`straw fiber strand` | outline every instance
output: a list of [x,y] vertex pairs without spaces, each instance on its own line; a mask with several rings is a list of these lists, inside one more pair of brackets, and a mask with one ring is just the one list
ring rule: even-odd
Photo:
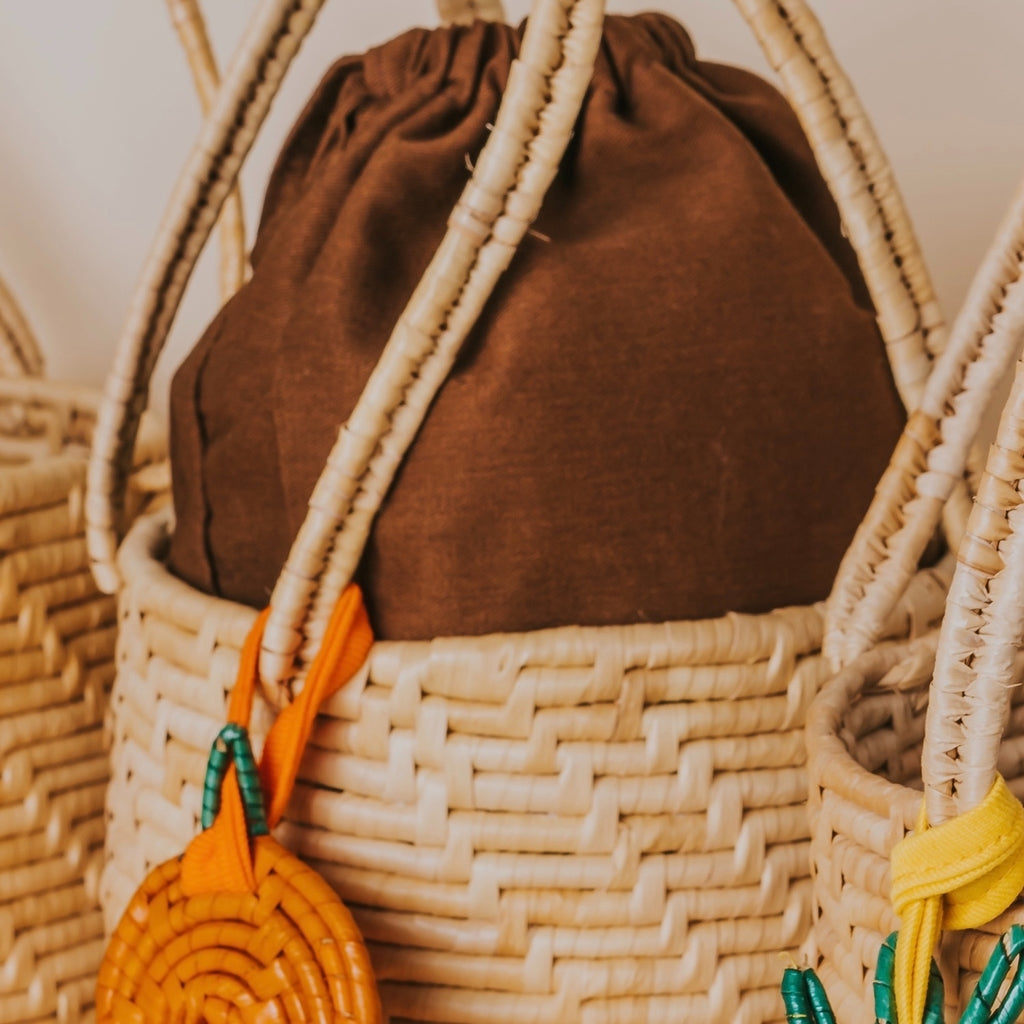
[[[0,766],[0,1020],[10,1023],[91,1019],[95,973],[103,953],[103,923],[98,898],[104,839],[104,798],[109,772],[104,717],[114,674],[116,602],[97,591],[88,569],[82,518],[87,450],[98,398],[84,388],[22,379],[0,382],[0,431],[5,439],[0,476]],[[160,445],[147,427],[142,461],[160,457]],[[143,497],[133,492],[129,502],[137,508]]]
[[907,212],[886,156],[852,85],[835,58],[814,13],[801,0],[738,0],[738,5],[751,26],[799,118],[841,214],[844,228],[856,253],[877,311],[880,329],[887,346],[894,377],[908,412],[918,407],[933,357],[945,348],[944,319]]
[[[285,684],[293,674],[297,654],[306,665],[315,656],[324,627],[359,560],[377,510],[468,333],[537,213],[569,140],[591,75],[603,24],[602,4],[593,0],[555,0],[537,5],[529,20],[518,57],[510,68],[508,82],[495,122],[469,181],[449,220],[448,229],[330,454],[310,500],[310,513],[300,529],[273,593],[261,659],[261,674],[265,685]],[[286,701],[289,691],[283,686],[276,697]]]
[[[828,666],[820,656],[821,608],[787,608],[772,614],[621,628],[558,629],[529,634],[374,645],[368,667],[323,706],[279,838],[337,889],[367,940],[387,1019],[415,1021],[548,1020],[552,1021],[676,1020],[683,1005],[694,1020],[780,1020],[778,951],[800,945],[810,924],[810,888],[801,723]],[[237,670],[237,651],[254,617],[252,610],[199,594],[169,575],[157,559],[166,544],[167,517],[142,518],[122,547],[123,594],[107,856],[102,882],[105,916],[112,926],[146,874],[177,853],[198,827],[206,757]],[[930,580],[894,624],[931,622],[945,592],[941,580]],[[257,746],[270,721],[271,709],[258,699],[253,731]]]
[[1024,368],[1019,364],[964,539],[960,550],[938,643],[944,656],[937,661],[928,716],[929,741],[923,766],[928,821],[937,824],[981,803],[994,781],[1013,686],[1019,682],[1018,654],[1024,635],[1024,495]]
[[148,382],[196,260],[235,181],[240,166],[267,111],[282,74],[300,44],[323,0],[280,0],[264,3],[258,10],[199,136],[175,194],[176,201],[163,221],[129,313],[121,344],[106,383],[104,407],[97,426],[90,469],[86,514],[91,556],[100,587],[113,594],[119,585],[114,564],[117,535],[123,531],[126,516],[122,500],[132,444],[148,394]]
[[[885,342],[896,385],[909,415],[918,410],[934,359],[946,348],[947,334],[944,318],[915,234],[889,162],[852,85],[836,59],[813,12],[800,0],[738,0],[802,125],[841,215],[844,231],[854,249],[875,307],[879,328]],[[953,548],[963,534],[970,509],[970,496],[962,480],[943,511],[944,533]],[[984,456],[972,451],[970,465],[979,472]]]

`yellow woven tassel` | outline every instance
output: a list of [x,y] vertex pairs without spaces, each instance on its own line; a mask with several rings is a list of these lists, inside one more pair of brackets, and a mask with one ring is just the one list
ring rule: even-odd
[[1004,911],[1024,888],[1024,809],[999,775],[985,800],[971,811],[934,828],[928,827],[923,806],[916,831],[896,845],[892,853],[892,902],[902,921],[897,945],[894,982],[898,1019],[910,1023],[922,1021],[931,959],[942,928],[963,929],[984,925]]

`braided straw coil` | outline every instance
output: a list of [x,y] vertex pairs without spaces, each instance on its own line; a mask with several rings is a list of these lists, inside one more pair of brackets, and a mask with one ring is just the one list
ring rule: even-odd
[[[324,880],[269,836],[261,836],[252,844],[257,893],[220,893],[188,898],[181,889],[181,858],[172,859],[152,872],[133,899],[112,940],[107,965],[99,976],[98,1019],[123,1024],[147,1024],[189,1018],[185,1015],[200,1003],[208,1020],[231,1018],[259,1006],[262,1021],[275,1022],[312,1020],[333,1021],[349,1020],[372,1024],[380,1020],[378,1008],[366,1003],[364,978],[351,976],[350,965],[363,963],[365,976],[371,974],[362,941],[347,911]],[[165,923],[157,936],[146,932],[159,913]],[[132,989],[123,981],[138,978],[140,984]]]
[[[890,851],[910,830],[922,831],[918,817],[923,783],[928,831],[938,834],[990,798],[997,770],[1018,800],[1024,796],[1024,711],[1021,686],[1024,631],[1024,549],[1021,544],[1022,482],[1024,478],[1024,369],[1019,366],[963,541],[940,635],[928,635],[906,648],[872,646],[881,607],[874,598],[885,588],[898,598],[917,546],[907,539],[934,522],[950,481],[960,473],[970,437],[1024,329],[1024,188],[1022,184],[974,282],[947,349],[937,365],[927,393],[944,406],[937,429],[920,416],[912,419],[887,471],[868,522],[895,526],[885,578],[864,564],[864,536],[853,542],[837,590],[850,604],[834,603],[832,631],[840,660],[851,659],[825,687],[813,707],[808,721],[815,898],[819,911],[814,932],[822,977],[839,1017],[853,1024],[872,1021],[869,972],[882,940],[900,924],[890,904]],[[944,936],[938,956],[947,994],[947,1017],[964,1004],[999,935],[1012,923],[1024,922],[1024,905],[1019,901],[995,920]],[[869,581],[852,600],[839,588],[860,577]],[[964,870],[963,851],[950,864],[954,874]]]
[[[323,706],[280,838],[339,892],[366,938],[387,1019],[396,1021],[497,1022],[729,1021],[757,1024],[780,1019],[778,952],[802,941],[811,922],[802,719],[828,668],[820,653],[824,609],[812,606],[714,620],[376,644],[354,683]],[[170,518],[153,516],[134,527],[113,563],[119,535],[120,455],[189,272],[318,2],[265,3],[227,77],[147,266],[103,404],[104,442],[93,453],[87,511],[97,572],[106,586],[121,586],[121,663],[114,698],[114,749],[103,901],[111,927],[148,871],[175,855],[198,827],[205,755],[218,731],[254,610],[203,595],[168,574],[162,564]],[[252,728],[257,742],[304,676],[398,466],[462,342],[537,210],[573,126],[600,36],[602,5],[594,0],[545,0],[536,7],[504,103],[435,259],[413,297],[335,450],[273,598],[261,664],[263,687]],[[905,399],[911,403],[941,342],[941,322],[901,202],[852,92],[803,3],[747,0],[740,4],[795,99],[862,259]],[[952,569],[945,563],[917,579],[888,619],[886,634],[903,636],[935,620]]]

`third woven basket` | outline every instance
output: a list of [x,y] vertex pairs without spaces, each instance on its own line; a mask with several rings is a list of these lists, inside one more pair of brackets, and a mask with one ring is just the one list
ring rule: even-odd
[[[1024,374],[1020,367],[980,484],[940,632],[906,646],[878,645],[879,624],[900,592],[957,479],[995,388],[1007,373],[1024,330],[1024,191],[1022,187],[969,293],[967,302],[878,490],[876,500],[842,566],[830,604],[826,649],[841,670],[823,689],[809,715],[808,726],[816,916],[814,940],[821,977],[839,1020],[851,1024],[874,1023],[871,977],[882,941],[915,914],[901,894],[933,885],[948,926],[966,929],[945,934],[937,956],[944,983],[946,1021],[958,1020],[1000,934],[1024,919],[1021,899],[1002,914],[1020,887],[1020,873],[1002,900],[994,882],[980,882],[984,898],[978,910],[950,913],[973,865],[1024,828],[1023,822],[976,825],[967,817],[968,843],[929,856],[906,877],[890,870],[890,852],[910,831],[926,843],[946,843],[944,836],[991,796],[997,771],[1009,786],[1011,812],[1024,793],[1024,719],[1021,650],[1024,639],[1022,484],[1024,477]],[[1007,863],[1022,863],[1020,849],[1009,849]],[[928,829],[921,831],[922,788]]]
[[[93,1001],[94,977],[103,951],[103,925],[99,902],[99,878],[103,861],[104,801],[108,770],[104,717],[113,680],[117,615],[114,600],[98,590],[88,568],[83,513],[87,457],[100,397],[92,388],[36,378],[41,363],[26,325],[9,294],[0,283],[0,517],[0,1020],[10,1024],[88,1019]],[[136,450],[127,503],[129,519],[158,491],[167,490],[163,440],[148,425]]]
[[[821,605],[717,619],[376,644],[361,675],[322,710],[280,837],[337,888],[368,942],[386,1017],[394,1021],[499,1022],[727,1021],[754,1024],[781,1019],[779,952],[803,940],[811,921],[802,718],[828,667],[821,655]],[[266,3],[215,105],[154,251],[108,390],[103,444],[91,466],[89,512],[96,572],[110,589],[121,587],[121,643],[103,897],[111,926],[149,870],[179,851],[199,826],[204,768],[255,610],[204,595],[172,576],[163,565],[171,523],[165,514],[138,524],[117,553],[122,448],[191,267],[234,180],[292,54],[320,3]],[[272,602],[261,667],[265,688],[253,725],[257,740],[314,655],[330,610],[352,575],[379,504],[455,355],[538,208],[572,130],[600,40],[604,5],[594,0],[544,0],[536,5],[491,139],[477,160],[466,198],[331,456]],[[875,300],[904,400],[915,405],[943,331],[929,284],[889,171],[851,90],[802,2],[739,4],[780,72],[834,191]],[[890,636],[928,625],[940,609],[945,580],[942,567],[920,575],[885,627]]]

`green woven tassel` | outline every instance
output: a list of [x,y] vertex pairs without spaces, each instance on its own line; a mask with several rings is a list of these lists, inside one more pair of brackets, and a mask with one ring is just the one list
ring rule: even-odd
[[[1015,924],[1003,936],[993,952],[960,1020],[960,1024],[1016,1024],[1024,1014],[1024,974],[1017,968],[1024,953],[1024,927]],[[836,1024],[836,1018],[820,981],[812,969],[789,968],[784,973],[781,989],[789,1024]],[[879,951],[874,988],[876,1024],[898,1024],[893,989],[893,978],[897,933],[888,938]],[[933,959],[928,985],[924,1020],[919,1024],[943,1024],[943,983],[937,966]],[[1012,972],[1014,972],[1001,1001],[998,993]]]
[[201,824],[204,830],[211,827],[220,809],[221,803],[221,789],[230,764],[234,762],[245,815],[247,832],[250,838],[268,834],[262,791],[255,759],[247,730],[241,726],[231,723],[222,728],[211,748],[204,784]]
[[782,983],[782,993],[789,1024],[836,1024],[836,1019],[820,981],[813,970],[793,967],[785,970]]

